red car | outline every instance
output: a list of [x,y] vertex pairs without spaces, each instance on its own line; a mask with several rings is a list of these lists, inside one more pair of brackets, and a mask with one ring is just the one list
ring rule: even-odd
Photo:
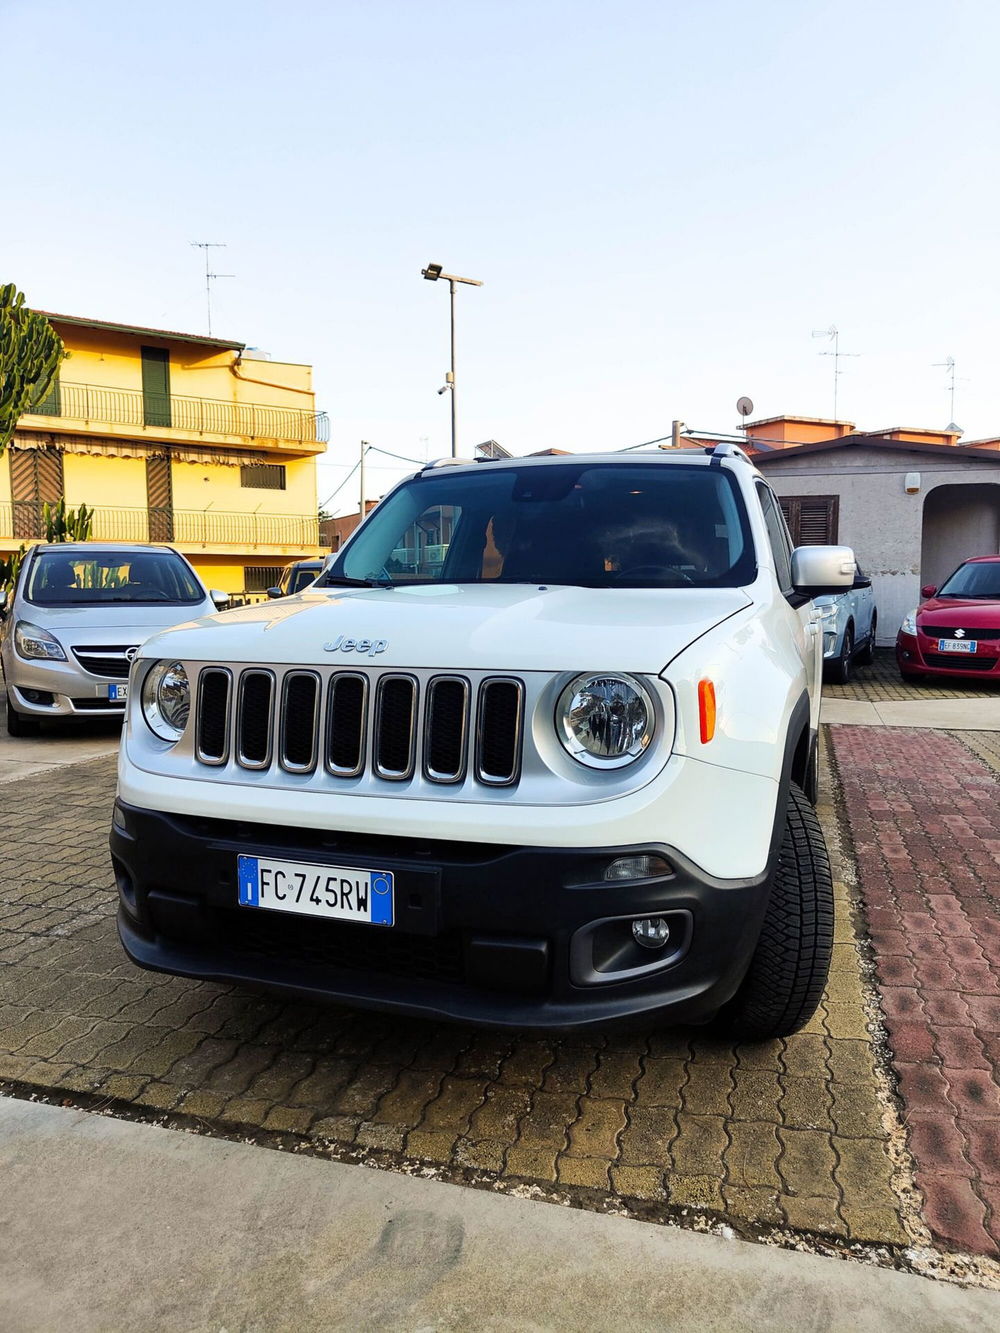
[[896,658],[903,680],[925,679],[932,676],[966,678],[1000,682],[1000,555],[973,557],[964,562],[939,589],[927,584],[920,590],[926,600],[904,619],[896,640]]

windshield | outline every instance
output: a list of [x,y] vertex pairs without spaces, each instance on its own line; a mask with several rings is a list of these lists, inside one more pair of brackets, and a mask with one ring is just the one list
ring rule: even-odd
[[28,601],[41,605],[64,606],[117,602],[188,604],[202,601],[205,595],[186,563],[177,554],[167,551],[122,552],[98,550],[68,554],[51,550],[41,551],[32,563],[25,595]]
[[294,570],[291,581],[291,585],[288,590],[290,594],[296,593],[311,585],[316,580],[321,568],[320,564],[310,567],[299,567]]
[[1000,600],[1000,561],[995,562],[969,562],[959,567],[942,586],[936,595],[943,597],[986,598]]
[[320,583],[349,579],[401,583],[524,583],[610,587],[738,586],[754,580],[755,564],[745,507],[729,471],[709,467],[635,462],[539,465],[426,472],[404,484],[378,506]]

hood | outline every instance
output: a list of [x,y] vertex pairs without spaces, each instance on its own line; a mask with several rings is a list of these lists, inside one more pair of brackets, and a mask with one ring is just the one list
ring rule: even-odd
[[139,642],[155,632],[203,617],[215,608],[209,602],[181,605],[107,603],[62,607],[36,606],[26,601],[18,601],[16,618],[46,629],[58,637],[65,631],[74,642],[83,642],[85,638],[95,643],[103,641]]
[[[357,666],[368,660],[381,667],[506,670],[610,670],[657,674],[677,653],[721,621],[753,603],[742,589],[606,589],[477,584],[400,587],[392,589],[310,590],[292,598],[240,608],[155,637],[143,648],[143,657],[173,656],[190,661]],[[347,645],[368,644],[361,652]]]
[[956,626],[966,628],[1000,628],[1000,599],[933,597],[922,603],[918,608],[917,614],[920,625]]

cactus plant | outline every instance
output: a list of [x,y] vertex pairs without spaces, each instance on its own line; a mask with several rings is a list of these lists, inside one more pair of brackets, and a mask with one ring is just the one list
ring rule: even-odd
[[26,551],[23,542],[18,550],[5,559],[0,559],[0,601],[5,603],[8,593],[14,588]]
[[31,404],[39,401],[51,385],[64,353],[62,340],[44,316],[25,307],[23,294],[11,282],[0,287],[0,455],[12,437],[18,420]]
[[54,508],[47,502],[43,506],[43,519],[47,542],[83,542],[90,539],[94,515],[94,509],[82,504],[75,510],[66,510],[65,497],[60,497]]

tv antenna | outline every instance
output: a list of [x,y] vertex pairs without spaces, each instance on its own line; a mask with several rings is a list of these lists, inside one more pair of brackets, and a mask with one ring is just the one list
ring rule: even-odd
[[833,357],[834,361],[833,419],[837,421],[838,399],[838,384],[840,375],[844,373],[839,366],[839,360],[843,357],[858,357],[862,354],[848,353],[840,353],[839,348],[839,332],[836,326],[832,324],[828,329],[812,331],[812,338],[820,337],[829,339],[833,345],[833,350],[822,352],[818,355]]
[[207,321],[207,333],[211,337],[212,329],[211,300],[212,296],[212,281],[221,278],[231,278],[236,275],[229,273],[218,273],[210,271],[210,262],[209,251],[213,248],[227,248],[227,243],[222,243],[192,242],[190,246],[204,250]]
[[941,367],[946,369],[950,402],[950,416],[948,429],[955,428],[961,434],[961,430],[956,425],[954,407],[957,378],[956,373],[956,360],[950,354],[943,363],[931,363],[937,367]]

